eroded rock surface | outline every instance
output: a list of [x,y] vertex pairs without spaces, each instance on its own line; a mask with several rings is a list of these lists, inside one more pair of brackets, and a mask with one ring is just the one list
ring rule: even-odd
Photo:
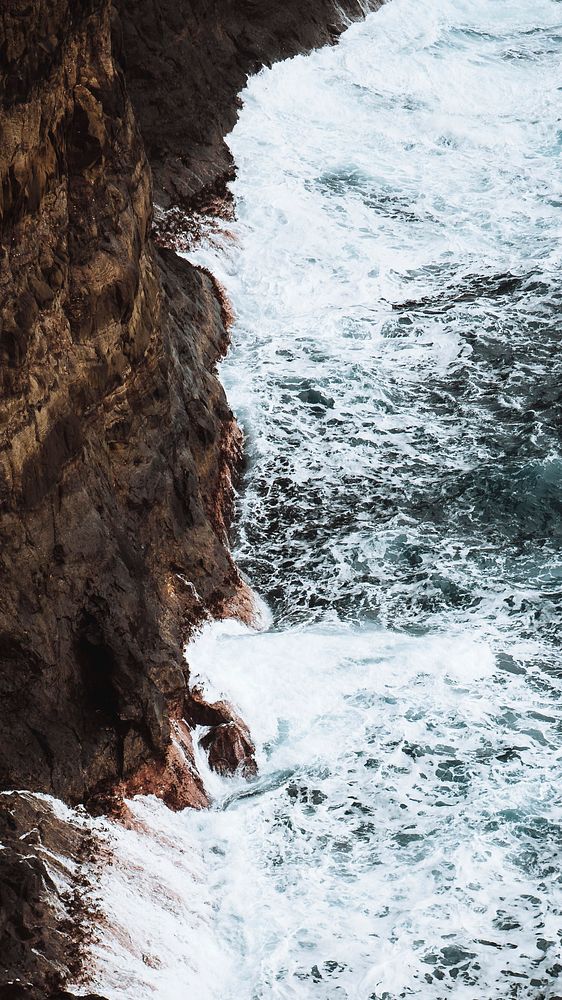
[[209,764],[212,769],[224,775],[240,774],[249,779],[257,773],[257,766],[255,756],[255,747],[248,727],[227,701],[207,702],[199,689],[193,688],[184,707],[184,715],[191,725],[209,727],[199,742],[208,755]]
[[[232,484],[243,454],[241,437],[215,372],[228,343],[228,309],[212,277],[153,241],[152,164],[158,205],[188,219],[191,209],[222,193],[233,168],[223,138],[236,121],[238,90],[261,64],[334,39],[343,26],[342,15],[361,16],[359,0],[321,0],[197,2],[178,0],[8,0],[0,17],[0,790],[23,788],[112,809],[124,793],[155,792],[176,809],[208,802],[194,763],[190,725],[211,726],[205,740],[212,767],[254,774],[253,746],[245,723],[217,706],[194,710],[182,650],[194,626],[207,615],[252,617],[252,600],[231,559],[226,539],[232,511]],[[71,895],[79,892],[85,839],[49,816],[47,804],[24,795],[0,798],[1,996],[55,997],[80,963],[81,917]],[[78,865],[69,899],[64,900],[45,860],[45,844]],[[28,839],[33,826],[40,830],[37,844]]]
[[170,706],[183,697],[187,681],[182,649],[192,624],[206,613],[219,613],[241,584],[225,543],[231,503],[230,481],[239,460],[242,442],[215,371],[228,340],[213,280],[167,250],[156,252],[150,240],[152,213],[150,170],[120,70],[112,56],[108,2],[16,2],[2,13],[2,89],[0,163],[2,194],[0,289],[2,407],[0,413],[0,705],[0,786],[46,790],[69,801],[84,800],[165,751],[170,739]]
[[30,1000],[44,1000],[48,996],[58,996],[69,976],[74,978],[80,971],[83,949],[87,944],[93,911],[85,909],[83,888],[86,867],[91,870],[101,861],[95,853],[94,841],[85,824],[67,823],[56,814],[50,804],[25,793],[8,793],[0,796],[0,984],[0,995],[3,999],[24,997]]

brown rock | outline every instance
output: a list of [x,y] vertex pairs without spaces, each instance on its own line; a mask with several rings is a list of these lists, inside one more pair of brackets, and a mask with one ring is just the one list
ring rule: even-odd
[[[126,815],[122,797],[151,791],[176,808],[206,805],[207,797],[195,769],[191,737],[177,709],[185,703],[188,722],[212,726],[204,741],[212,766],[223,773],[255,774],[254,749],[246,726],[226,704],[204,706],[188,693],[188,672],[181,651],[195,627],[207,616],[235,614],[252,621],[253,601],[234,565],[226,543],[243,443],[215,370],[228,345],[229,306],[213,278],[165,248],[153,246],[152,163],[161,218],[170,210],[225,206],[232,165],[223,137],[235,122],[245,76],[266,62],[336,38],[343,25],[342,14],[362,16],[360,0],[234,0],[227,4],[162,0],[9,0],[0,13],[0,760],[0,790],[16,787],[48,792],[72,802],[90,800]],[[80,965],[83,921],[78,881],[69,899],[60,899],[42,844],[80,862],[83,848],[68,824],[52,821],[23,795],[23,807],[0,801],[0,992],[38,1000],[58,996]],[[173,224],[163,242],[178,242]]]
[[[358,0],[240,0],[229,3],[203,3],[191,0],[114,0],[115,50],[125,69],[129,92],[138,117],[154,175],[156,204],[167,209],[179,205],[205,208],[224,199],[227,181],[234,175],[234,163],[223,137],[233,129],[240,107],[238,96],[250,74],[278,59],[286,58],[320,45],[335,42],[347,22],[364,17],[366,5]],[[375,10],[383,0],[372,0],[370,6]]]
[[201,746],[207,751],[210,766],[214,770],[225,775],[239,772],[248,778],[257,775],[257,765],[255,759],[255,748],[248,727],[228,702],[222,701],[211,703],[206,702],[201,689],[192,688],[184,707],[184,716],[191,726],[206,726],[211,728],[200,741]]
[[[97,854],[97,846],[90,832],[78,822],[68,823],[58,818],[50,804],[23,793],[15,792],[1,796],[0,821],[0,987],[0,997],[24,997],[30,1000],[42,1000],[58,995],[65,980],[78,974],[90,934],[89,926],[95,914],[89,891],[91,887],[85,875],[80,875],[80,865],[87,863],[91,873]],[[67,865],[78,865],[74,884],[65,889],[64,882],[70,880]]]
[[210,767],[217,772],[224,775],[233,775],[238,772],[247,778],[257,775],[257,765],[255,759],[255,747],[249,736],[247,727],[239,725],[236,721],[230,721],[213,727],[200,741],[201,745],[207,752]]
[[121,73],[112,56],[109,0],[12,0],[0,20],[0,238],[0,387],[0,740],[4,749],[0,765],[0,788],[22,787],[51,792],[75,803],[135,774],[143,763],[165,757],[171,736],[171,708],[186,691],[186,669],[181,651],[194,623],[220,610],[242,585],[227,548],[226,535],[232,507],[232,482],[241,453],[241,437],[216,376],[216,364],[228,345],[223,310],[213,280],[167,250],[156,253],[149,240],[152,216],[151,175]]
[[208,806],[210,802],[196,767],[191,732],[184,721],[173,721],[172,726],[172,739],[163,759],[155,759],[144,764],[125,782],[119,786],[118,791],[122,798],[129,798],[138,794],[154,794],[161,798],[174,812],[188,807],[200,809]]
[[234,722],[249,733],[245,724],[229,702],[225,701],[211,702],[206,701],[202,691],[196,687],[192,687],[185,702],[183,712],[184,717],[191,726],[218,726],[224,723]]

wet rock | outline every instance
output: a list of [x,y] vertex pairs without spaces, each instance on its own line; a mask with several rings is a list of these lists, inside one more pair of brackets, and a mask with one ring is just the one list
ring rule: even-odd
[[192,688],[184,707],[184,714],[191,726],[201,726],[210,727],[209,732],[200,740],[200,744],[207,753],[211,768],[224,775],[240,773],[249,778],[258,773],[255,758],[255,749],[248,727],[230,704],[224,700],[208,704],[199,688]]
[[95,912],[89,900],[87,879],[80,872],[80,866],[86,863],[91,871],[95,868],[96,846],[87,827],[67,822],[56,815],[50,804],[25,793],[12,793],[0,795],[0,980],[0,997],[12,998],[24,997],[28,1000],[43,1000],[59,995],[66,978],[76,976],[80,969],[84,949],[89,939],[88,926]]
[[328,409],[333,409],[335,404],[334,399],[313,388],[307,388],[298,393],[298,398],[303,402]]
[[138,794],[154,794],[161,798],[175,812],[189,807],[199,809],[208,807],[210,801],[196,766],[190,729],[183,720],[173,720],[171,724],[172,728],[172,739],[163,757],[154,759],[144,764],[117,789],[122,799]]
[[192,687],[186,700],[183,712],[185,719],[193,726],[201,726],[212,727],[227,723],[234,722],[243,728],[247,728],[230,703],[224,700],[216,702],[207,702],[201,689],[196,687]]
[[224,775],[232,775],[239,773],[248,778],[255,776],[257,772],[257,765],[255,759],[255,747],[250,738],[248,729],[234,721],[229,721],[213,727],[200,741],[202,747],[207,752],[210,767],[215,771]]
[[[77,997],[77,994],[59,990],[46,992],[31,985],[26,985],[19,983],[13,983],[3,987],[2,994],[2,1000],[72,1000]],[[80,994],[80,1000],[107,1000],[99,994],[87,993],[89,994]]]

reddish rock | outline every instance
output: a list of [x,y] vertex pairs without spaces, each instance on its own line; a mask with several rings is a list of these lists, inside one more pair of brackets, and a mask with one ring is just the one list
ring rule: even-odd
[[173,721],[172,726],[172,739],[163,760],[155,759],[144,764],[125,782],[118,788],[122,798],[130,798],[138,794],[153,794],[162,799],[174,812],[188,807],[200,809],[208,806],[210,801],[196,767],[191,732],[184,721]]
[[201,689],[193,686],[190,690],[183,709],[183,716],[191,726],[203,726],[212,727],[227,723],[234,722],[249,733],[245,724],[229,702],[223,700],[216,702],[207,702]]
[[213,727],[200,741],[201,745],[207,753],[210,767],[215,771],[224,775],[232,775],[239,773],[247,778],[257,775],[257,765],[255,759],[255,747],[250,738],[248,728],[233,721],[229,721]]
[[226,775],[238,772],[249,778],[258,773],[255,758],[255,748],[248,727],[230,704],[225,701],[210,703],[206,701],[201,690],[197,688],[192,688],[184,707],[184,716],[191,726],[203,726],[210,727],[210,731],[201,739],[200,744],[206,750],[211,768],[219,773]]
[[243,585],[228,550],[227,534],[232,508],[232,480],[241,457],[241,437],[215,371],[228,343],[225,308],[212,279],[167,249],[156,250],[151,241],[152,209],[151,172],[121,71],[112,52],[110,0],[10,0],[0,19],[0,584],[0,789],[16,787],[50,792],[70,802],[83,801],[137,774],[143,764],[163,760],[169,753],[174,705],[186,695],[187,671],[182,651],[195,623],[221,610]]
[[[176,238],[170,210],[225,205],[232,164],[223,136],[234,125],[246,76],[267,62],[336,38],[347,16],[362,16],[360,0],[235,0],[222,4],[172,0],[8,0],[0,16],[0,644],[0,789],[27,788],[126,814],[122,796],[151,792],[177,808],[206,805],[207,799],[194,765],[191,738],[177,711],[185,701],[188,722],[213,726],[204,739],[211,765],[222,773],[255,774],[254,749],[246,726],[225,703],[205,707],[189,694],[183,647],[197,625],[208,616],[237,615],[250,623],[254,614],[252,597],[232,561],[227,538],[243,441],[217,376],[217,364],[228,346],[229,307],[214,279],[153,240],[152,165],[158,202],[171,227],[168,244]],[[0,996],[20,976],[19,990],[32,1000],[58,995],[80,963],[81,916],[72,910],[61,928],[59,899],[44,856],[22,840],[18,817],[0,802],[0,943]],[[80,846],[70,841],[59,852],[79,859]]]

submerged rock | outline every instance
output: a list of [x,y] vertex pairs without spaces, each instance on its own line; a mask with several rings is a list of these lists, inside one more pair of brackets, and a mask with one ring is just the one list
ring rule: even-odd
[[333,409],[335,404],[335,400],[316,389],[312,388],[308,388],[298,393],[298,398],[303,402],[328,409]]

